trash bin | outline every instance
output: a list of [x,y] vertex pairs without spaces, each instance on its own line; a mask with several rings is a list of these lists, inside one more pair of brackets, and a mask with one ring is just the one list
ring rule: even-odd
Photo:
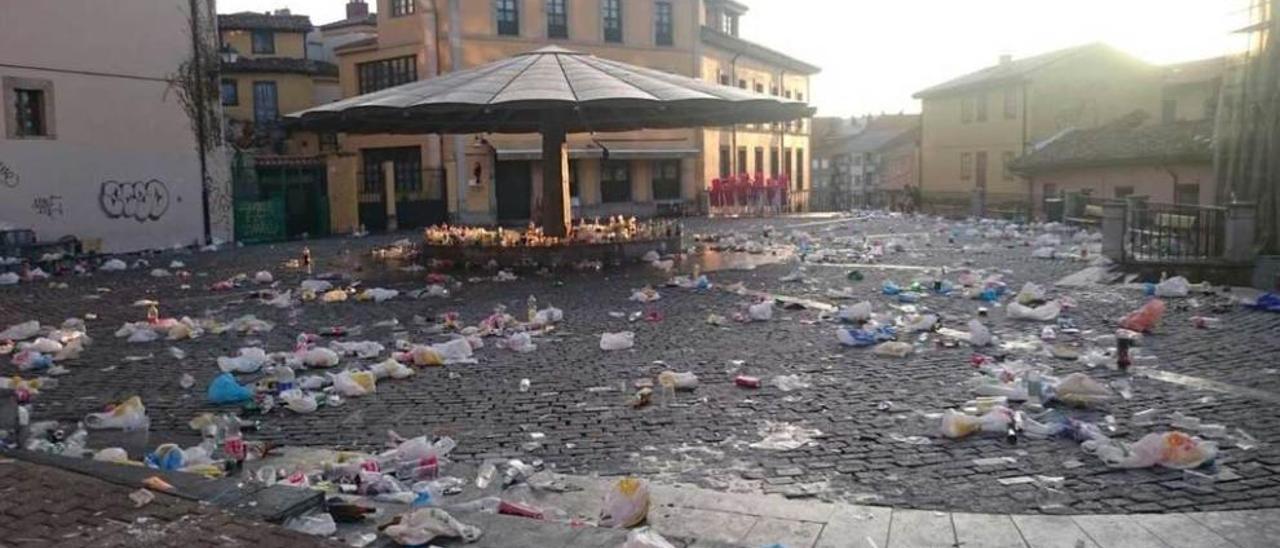
[[1043,204],[1043,208],[1047,221],[1054,222],[1062,222],[1064,219],[1064,200],[1061,198],[1045,198]]

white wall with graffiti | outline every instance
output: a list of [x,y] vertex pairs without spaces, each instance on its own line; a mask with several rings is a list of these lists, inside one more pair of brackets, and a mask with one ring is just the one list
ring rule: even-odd
[[[77,0],[58,2],[8,2],[0,21],[0,81],[6,108],[0,120],[0,226],[33,229],[41,241],[73,235],[110,253],[199,243],[205,238],[205,217],[202,205],[202,168],[193,123],[170,84],[173,74],[192,53],[189,0]],[[229,239],[231,222],[227,156],[217,151],[206,154],[206,171],[209,175],[211,236]]]

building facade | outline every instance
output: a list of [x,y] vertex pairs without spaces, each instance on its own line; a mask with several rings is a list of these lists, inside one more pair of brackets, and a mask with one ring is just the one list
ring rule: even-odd
[[118,0],[110,2],[6,2],[0,22],[0,72],[4,109],[0,125],[0,225],[32,229],[41,241],[70,236],[80,238],[87,250],[118,252],[196,244],[212,239],[229,240],[232,235],[227,156],[216,137],[221,133],[217,90],[198,77],[216,57],[212,3],[204,0]]
[[[491,62],[550,44],[652,68],[802,100],[809,95],[808,78],[817,68],[737,37],[737,22],[747,7],[727,0],[504,0],[476,2],[452,0],[378,0],[376,35],[335,47],[344,98]],[[410,228],[449,221],[471,224],[526,224],[540,203],[541,149],[538,135],[345,135],[341,136],[341,152],[328,163],[334,230]],[[742,173],[790,174],[796,189],[807,189],[808,122],[802,123],[569,135],[571,204],[576,218],[622,214],[649,216],[698,208],[703,204],[710,179]]]
[[[855,118],[847,125],[840,123],[836,131],[815,137],[814,173],[827,181],[815,180],[815,193],[836,209],[867,206],[883,207],[893,205],[908,187],[918,184],[917,171],[919,144],[919,115],[897,114]],[[817,192],[819,188],[830,189]]]
[[1152,114],[1161,111],[1163,71],[1103,44],[1089,44],[1016,60],[1004,55],[998,64],[918,92],[915,97],[922,100],[920,180],[925,199],[948,199],[966,202],[973,191],[982,190],[990,203],[1005,200],[1026,204],[1031,192],[1029,185],[1006,167],[1035,144],[1067,130],[1098,127],[1138,109]]

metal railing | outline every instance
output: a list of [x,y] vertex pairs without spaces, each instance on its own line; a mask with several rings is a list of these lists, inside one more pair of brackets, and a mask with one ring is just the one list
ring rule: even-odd
[[1173,262],[1200,262],[1219,259],[1224,256],[1225,242],[1226,208],[1210,206],[1147,203],[1135,200],[1130,202],[1124,220],[1123,258],[1125,263],[1144,262],[1168,263]]

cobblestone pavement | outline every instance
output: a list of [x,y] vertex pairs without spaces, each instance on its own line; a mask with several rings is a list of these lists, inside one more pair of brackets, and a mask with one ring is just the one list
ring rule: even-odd
[[[339,324],[364,330],[348,339],[390,342],[394,329],[373,324],[394,318],[413,342],[443,341],[411,320],[453,310],[472,325],[500,304],[521,312],[529,295],[565,310],[565,319],[552,337],[539,338],[537,351],[523,354],[497,348],[491,338],[477,354],[478,364],[423,369],[408,380],[380,382],[376,394],[307,415],[272,414],[254,436],[284,444],[370,449],[383,446],[388,428],[406,435],[451,435],[460,442],[453,458],[472,463],[495,457],[540,458],[564,473],[636,474],[723,490],[815,495],[823,499],[916,508],[989,512],[1127,513],[1246,509],[1280,506],[1280,378],[1276,363],[1280,316],[1239,309],[1221,313],[1222,330],[1194,330],[1188,318],[1204,311],[1176,303],[1143,349],[1157,359],[1139,364],[1260,392],[1187,386],[1133,375],[1133,397],[1096,410],[1072,409],[1070,415],[1100,423],[1112,414],[1118,438],[1134,441],[1147,432],[1167,429],[1172,410],[1247,431],[1264,444],[1249,451],[1226,444],[1218,460],[1225,473],[1212,485],[1184,480],[1183,472],[1169,469],[1112,470],[1068,440],[1025,440],[1010,446],[1000,437],[976,436],[956,441],[938,437],[936,421],[877,409],[877,403],[890,399],[898,409],[937,413],[973,398],[963,384],[972,374],[968,349],[925,346],[909,359],[886,358],[836,344],[833,325],[814,310],[776,310],[773,321],[710,327],[705,317],[737,311],[747,298],[719,290],[703,294],[667,287],[651,306],[629,302],[630,289],[662,282],[667,275],[640,264],[600,272],[522,273],[518,281],[465,283],[448,298],[304,305],[285,311],[243,300],[253,288],[215,293],[203,288],[234,273],[271,269],[282,287],[296,287],[304,273],[282,267],[303,245],[294,243],[149,259],[155,267],[177,258],[196,274],[185,291],[177,278],[150,278],[145,269],[68,279],[68,290],[32,284],[0,289],[0,325],[34,318],[55,325],[68,316],[99,315],[88,323],[95,342],[57,387],[37,399],[32,418],[73,421],[131,394],[142,396],[152,420],[150,438],[130,440],[138,446],[192,438],[185,424],[197,412],[212,410],[202,391],[218,371],[213,360],[257,341],[271,351],[291,349],[295,335]],[[805,230],[832,248],[831,237],[889,233],[906,248],[883,261],[899,265],[1003,269],[1011,288],[1031,280],[1045,285],[1084,267],[1083,262],[1034,259],[1023,240],[977,250],[948,243],[935,220],[787,218],[760,220],[690,220],[685,234]],[[878,291],[884,279],[908,284],[914,271],[864,267],[865,281],[847,281],[848,266],[807,265],[807,282],[780,282],[796,264],[771,262],[766,254],[755,269],[712,271],[714,283],[825,300],[827,288],[848,286],[883,311],[893,303]],[[250,313],[278,324],[263,336],[207,335],[194,341],[127,344],[111,335],[123,322],[141,320],[144,310],[128,305],[139,298],[157,298],[164,314],[231,318]],[[395,237],[312,241],[318,272],[339,270],[362,279],[366,287],[422,288],[424,273],[407,274],[375,265],[364,258],[370,246]],[[1081,304],[1072,314],[1088,336],[1111,332],[1116,318],[1140,304],[1140,290],[1118,286],[1050,289],[1050,296],[1069,294]],[[630,409],[620,387],[668,368],[695,371],[702,384],[669,404]],[[788,452],[752,449],[766,420],[821,430],[815,442]],[[931,295],[919,304],[941,314],[948,325],[962,328],[979,302]],[[812,386],[787,393],[771,386],[745,391],[731,382],[738,372],[763,377],[798,374]],[[1038,332],[1039,324],[1009,321],[995,308],[988,323],[1007,340]],[[597,346],[602,331],[635,330],[637,343],[632,350],[605,353]],[[1060,375],[1081,370],[1107,382],[1123,378],[1121,373],[1043,357]],[[634,322],[608,314],[650,308],[663,312],[661,323]],[[1135,425],[1132,414],[1152,407],[1163,415],[1154,426]],[[196,376],[196,388],[184,392],[176,383],[183,372]],[[894,440],[913,435],[928,436],[931,443],[917,446]],[[1047,476],[1032,483],[1000,484],[1000,478]],[[168,346],[184,349],[187,359],[172,359]],[[530,378],[532,390],[518,391],[521,378]],[[454,272],[461,279],[492,273]],[[0,375],[14,371],[6,361]]]
[[129,497],[132,489],[87,476],[50,467],[5,459],[0,464],[0,546],[13,547],[55,546],[60,547],[212,546],[223,547],[246,546],[341,546],[279,527],[239,518],[211,506],[157,493],[154,500],[145,506],[137,507]]

